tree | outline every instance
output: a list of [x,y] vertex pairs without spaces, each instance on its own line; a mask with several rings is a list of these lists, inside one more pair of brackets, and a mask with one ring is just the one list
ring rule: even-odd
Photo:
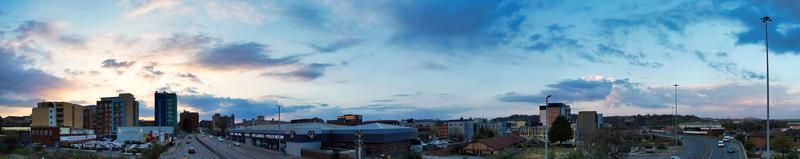
[[781,136],[778,136],[772,141],[771,145],[775,151],[781,153],[781,157],[784,157],[785,154],[791,152],[792,152],[794,145],[793,147],[792,139],[786,136],[780,135]]
[[473,140],[475,140],[487,138],[491,138],[496,136],[496,133],[491,129],[487,129],[482,127],[478,129],[476,133],[473,137]]
[[569,122],[566,117],[559,115],[555,120],[550,128],[548,133],[549,139],[551,143],[565,142],[573,138],[573,131],[571,127]]

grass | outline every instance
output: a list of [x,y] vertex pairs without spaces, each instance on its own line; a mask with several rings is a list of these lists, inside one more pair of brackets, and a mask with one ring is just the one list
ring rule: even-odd
[[[511,156],[511,158],[518,159],[516,158],[523,159],[540,159],[544,158],[544,148],[524,148],[523,150]],[[557,147],[550,147],[550,158],[564,158],[569,155],[569,153],[573,151],[573,148]]]

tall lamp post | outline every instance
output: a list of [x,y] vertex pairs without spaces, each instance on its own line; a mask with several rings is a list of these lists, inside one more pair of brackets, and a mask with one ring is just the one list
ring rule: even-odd
[[678,136],[678,123],[677,119],[678,113],[678,108],[677,99],[678,101],[677,92],[677,87],[680,85],[675,84],[673,85],[675,89],[674,97],[675,99],[675,108],[674,113],[675,115],[673,116],[675,125],[675,134],[674,142],[675,146],[678,146],[678,141],[677,141],[679,137]]
[[548,116],[549,112],[548,113],[549,103],[549,99],[551,96],[552,95],[548,95],[546,96],[545,111],[545,121],[543,122],[545,126],[545,142],[545,153],[544,158],[547,159],[548,159],[549,147],[548,148],[549,142],[549,134],[548,128],[550,125],[551,124],[547,121],[549,120]]
[[281,128],[281,107],[283,107],[279,104],[278,104],[274,106],[278,107],[278,114],[279,112],[278,119],[278,129],[281,137],[279,139],[278,137],[278,142],[277,147],[278,153],[276,153],[278,156],[278,158],[281,158],[281,155],[280,155],[282,152],[281,147],[282,149],[282,143],[281,143],[283,136],[283,132],[284,132]]
[[767,95],[767,114],[766,133],[766,137],[767,141],[766,148],[766,157],[769,158],[771,157],[770,152],[770,112],[769,91],[769,66],[768,39],[768,23],[772,21],[772,20],[769,16],[765,16],[761,18],[762,23],[764,23],[765,27],[765,41],[766,63],[766,73]]

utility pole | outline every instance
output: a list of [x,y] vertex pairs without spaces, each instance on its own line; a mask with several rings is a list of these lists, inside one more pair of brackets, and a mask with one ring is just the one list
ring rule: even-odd
[[675,134],[674,142],[675,146],[678,146],[678,141],[677,141],[679,137],[678,136],[678,122],[677,118],[678,114],[678,108],[677,99],[678,101],[677,92],[677,87],[680,85],[674,84],[675,91],[674,95],[675,101],[675,116],[673,116],[675,125]]
[[767,95],[767,114],[766,133],[766,137],[767,141],[766,148],[766,157],[769,158],[771,157],[770,150],[770,112],[769,91],[769,66],[768,39],[768,23],[772,21],[771,17],[765,16],[761,18],[763,24],[764,22],[765,26],[765,41],[766,63],[766,73]]
[[545,154],[544,158],[546,159],[550,159],[548,158],[549,148],[549,132],[549,128],[548,128],[550,125],[548,116],[549,112],[549,99],[551,96],[552,95],[548,95],[546,96],[545,111],[545,121],[542,122],[546,124],[542,124],[545,125],[545,142]]

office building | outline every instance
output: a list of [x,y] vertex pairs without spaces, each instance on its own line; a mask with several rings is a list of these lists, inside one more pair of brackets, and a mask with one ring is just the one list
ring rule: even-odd
[[[547,126],[553,122],[559,116],[563,116],[567,118],[568,119],[570,118],[571,110],[569,105],[562,103],[548,103],[548,105],[546,106],[540,106],[539,111],[539,115],[540,121],[547,121],[545,122],[541,122],[546,126]],[[547,119],[545,119],[545,116],[547,116]],[[546,115],[544,114],[547,113]]]
[[199,123],[199,128],[204,131],[208,132],[212,130],[213,128],[213,122],[208,120],[201,120]]
[[96,115],[98,119],[96,124],[95,133],[101,136],[108,136],[106,135],[115,136],[114,132],[116,132],[118,127],[123,127],[138,126],[139,118],[138,103],[133,95],[129,93],[123,93],[116,97],[104,97],[96,103],[97,114]]
[[175,93],[171,93],[163,92],[160,93],[156,91],[154,94],[155,102],[155,126],[176,126],[178,118],[177,109],[177,97]]
[[186,132],[192,133],[193,132],[198,132],[199,122],[199,113],[195,112],[183,111],[180,115],[180,129]]
[[597,119],[598,119],[598,115],[596,111],[580,111],[579,110],[578,115],[576,134],[578,137],[590,136],[596,132],[596,131],[599,127]]
[[235,127],[234,123],[235,119],[234,113],[229,116],[227,115],[224,116],[219,114],[220,113],[215,113],[212,117],[212,122],[213,126],[211,131],[216,133],[219,134],[224,134],[224,132]]
[[32,109],[32,122],[31,126],[36,127],[66,127],[82,129],[84,124],[83,117],[84,119],[84,111],[83,106],[66,102],[39,102],[36,107]]

